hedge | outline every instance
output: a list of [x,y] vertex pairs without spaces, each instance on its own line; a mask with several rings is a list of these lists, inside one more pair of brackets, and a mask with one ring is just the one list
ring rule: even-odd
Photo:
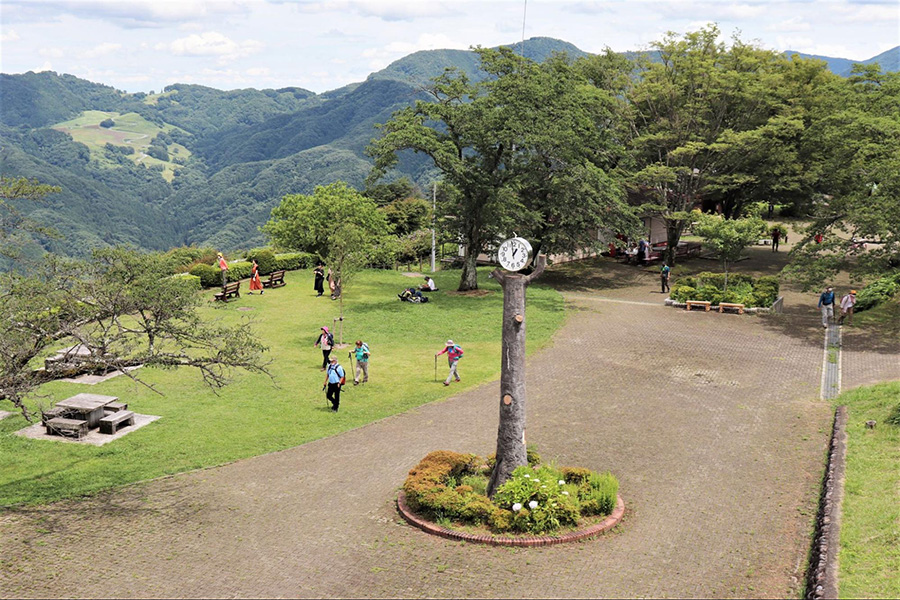
[[721,302],[739,303],[751,307],[770,307],[778,297],[780,284],[776,276],[767,276],[753,278],[745,274],[729,274],[728,279],[728,291],[723,291],[725,274],[704,272],[694,276],[681,277],[672,287],[670,297],[677,302],[684,302],[688,300],[708,301],[715,305]]
[[854,307],[854,311],[863,311],[876,306],[881,303],[891,299],[900,292],[900,270],[898,272],[882,277],[865,286],[857,295],[857,301]]

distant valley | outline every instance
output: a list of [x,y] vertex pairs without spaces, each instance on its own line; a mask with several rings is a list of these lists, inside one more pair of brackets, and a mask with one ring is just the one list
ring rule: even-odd
[[[319,95],[301,88],[223,91],[191,84],[175,84],[156,94],[126,94],[105,85],[51,72],[0,75],[0,168],[4,175],[33,177],[64,189],[41,205],[23,208],[34,218],[53,225],[65,235],[61,240],[34,240],[31,251],[43,249],[77,255],[108,244],[127,244],[148,250],[191,244],[212,245],[225,250],[254,247],[265,242],[258,229],[285,193],[310,193],[316,185],[342,180],[361,188],[371,166],[363,151],[377,131],[373,127],[388,120],[394,111],[423,97],[420,86],[450,65],[478,78],[476,54],[458,49],[416,52],[357,83]],[[565,41],[535,37],[521,44],[523,54],[540,62],[558,51],[577,57],[585,53]],[[402,159],[400,172],[423,184],[436,177],[426,161],[412,155]],[[886,70],[899,70],[900,46],[863,63],[877,62]],[[833,72],[847,77],[853,62],[841,58],[814,57],[825,61]]]

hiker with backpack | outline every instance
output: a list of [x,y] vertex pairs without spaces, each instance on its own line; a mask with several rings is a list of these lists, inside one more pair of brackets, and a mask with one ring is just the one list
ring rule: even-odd
[[326,396],[327,400],[332,404],[331,410],[336,413],[339,407],[341,390],[346,381],[343,367],[339,365],[337,357],[331,357],[322,389],[327,389]]
[[321,329],[322,332],[315,343],[313,347],[321,347],[323,354],[323,362],[321,370],[325,371],[329,364],[329,356],[334,346],[334,339],[333,334],[330,333],[327,326],[323,326]]
[[356,365],[354,381],[354,385],[358,385],[360,382],[360,375],[363,375],[362,383],[366,383],[368,380],[368,364],[370,353],[368,345],[361,340],[357,340],[354,353],[355,353]]
[[458,373],[458,363],[463,355],[463,349],[454,343],[452,339],[447,341],[443,350],[435,355],[435,357],[447,353],[449,365],[449,373],[447,378],[444,382],[444,386],[449,386],[453,377],[458,382],[460,381],[460,377]]

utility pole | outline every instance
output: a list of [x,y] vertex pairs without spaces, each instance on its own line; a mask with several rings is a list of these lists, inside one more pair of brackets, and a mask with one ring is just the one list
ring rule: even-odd
[[436,181],[433,185],[433,203],[432,226],[432,238],[431,261],[431,271],[433,274],[436,270],[436,228],[435,230],[436,222],[436,189],[437,185]]

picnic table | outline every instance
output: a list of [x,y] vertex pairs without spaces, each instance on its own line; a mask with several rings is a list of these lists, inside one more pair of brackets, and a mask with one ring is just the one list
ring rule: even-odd
[[80,393],[76,395],[56,403],[56,406],[66,409],[71,414],[77,414],[77,419],[87,422],[88,429],[92,429],[99,426],[101,420],[104,416],[104,407],[110,403],[114,403],[118,401],[118,397],[86,393]]

